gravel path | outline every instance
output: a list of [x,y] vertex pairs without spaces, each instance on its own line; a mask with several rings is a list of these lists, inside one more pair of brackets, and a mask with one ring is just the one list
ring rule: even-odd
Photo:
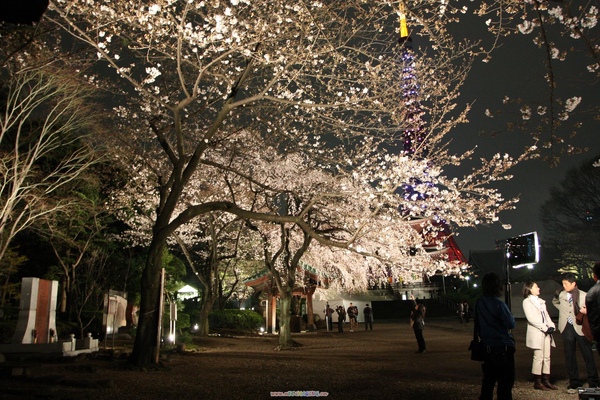
[[[155,370],[142,371],[125,369],[123,360],[104,352],[92,359],[68,360],[58,363],[38,363],[27,368],[28,377],[0,377],[0,399],[209,399],[268,399],[283,394],[287,397],[326,397],[336,399],[416,399],[473,400],[478,398],[481,375],[479,364],[470,360],[467,349],[472,333],[472,323],[460,324],[456,318],[429,318],[425,330],[427,353],[416,354],[416,341],[407,321],[375,322],[373,331],[364,331],[362,324],[357,331],[342,334],[322,332],[292,334],[301,346],[292,350],[277,351],[277,337],[273,335],[199,338],[181,354],[163,350],[161,367]],[[533,391],[530,371],[532,352],[524,346],[525,322],[519,319],[514,333],[517,341],[517,381],[513,392],[515,400],[532,400],[539,399],[576,400],[578,395],[566,393],[567,379],[560,335],[555,335],[558,347],[552,350],[552,381],[561,389],[557,391]],[[580,354],[580,371],[585,372]]]

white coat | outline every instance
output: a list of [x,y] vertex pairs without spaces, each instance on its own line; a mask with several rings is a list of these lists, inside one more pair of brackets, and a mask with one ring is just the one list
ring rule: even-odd
[[[527,321],[526,346],[532,349],[541,349],[546,335],[545,333],[548,329],[550,327],[556,328],[547,311],[546,302],[538,296],[539,306],[534,296],[531,295],[523,301],[523,308]],[[550,342],[552,347],[556,346],[553,337]]]

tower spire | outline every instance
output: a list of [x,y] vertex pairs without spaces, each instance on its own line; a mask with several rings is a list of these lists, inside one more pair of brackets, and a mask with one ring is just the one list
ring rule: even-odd
[[409,33],[406,20],[406,15],[404,10],[404,6],[403,2],[400,2],[399,5],[399,12],[398,10],[400,26],[399,31],[399,42],[403,42],[404,41],[409,37]]
[[417,149],[423,145],[425,130],[424,123],[422,119],[422,111],[420,101],[420,88],[417,75],[415,69],[415,56],[412,45],[412,40],[409,34],[404,5],[404,3],[400,1],[398,11],[400,26],[398,42],[401,46],[400,63],[402,65],[401,80],[401,96],[406,108],[406,112],[404,120],[404,126],[402,138],[403,144],[403,152],[410,155],[414,154]]

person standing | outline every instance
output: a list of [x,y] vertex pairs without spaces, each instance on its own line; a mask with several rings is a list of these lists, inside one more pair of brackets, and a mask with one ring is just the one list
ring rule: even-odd
[[578,387],[583,386],[579,376],[579,372],[576,355],[576,348],[578,345],[586,365],[587,379],[589,387],[598,387],[598,374],[590,341],[583,335],[582,326],[576,323],[576,317],[579,312],[587,313],[585,299],[586,301],[586,292],[578,289],[575,275],[571,273],[565,273],[562,277],[563,292],[558,290],[552,301],[553,305],[559,310],[558,328],[561,333],[564,345],[565,363],[569,379],[569,383],[567,390],[570,394],[577,393]]
[[468,302],[464,300],[463,305],[463,318],[465,323],[468,323],[470,318],[470,307]]
[[545,301],[539,297],[540,293],[540,289],[536,282],[526,282],[523,287],[523,308],[527,321],[526,346],[533,349],[532,373],[534,376],[534,389],[541,390],[557,390],[558,388],[550,383],[549,379],[550,375],[551,361],[551,347],[555,347],[555,343],[552,334],[555,329],[555,325],[548,314]]
[[514,362],[515,342],[511,331],[515,326],[515,320],[507,306],[500,298],[502,291],[502,283],[498,275],[494,273],[487,273],[482,279],[482,295],[475,304],[474,318],[475,322],[474,327],[475,333],[488,351],[488,356],[482,364],[483,376],[479,400],[493,400],[494,387],[497,381],[497,400],[512,400],[512,390],[515,379],[515,366]]
[[426,345],[423,334],[424,325],[425,309],[424,304],[418,304],[415,299],[414,295],[411,294],[411,298],[413,305],[413,309],[411,312],[410,319],[411,325],[414,331],[415,337],[417,341],[418,347],[417,353],[421,353],[421,354],[426,352]]
[[365,309],[364,307],[363,312],[365,323],[365,330],[369,330],[367,329],[373,330],[372,317],[372,310],[370,306],[369,308],[369,304],[366,304]]
[[332,319],[334,310],[330,307],[329,303],[326,303],[326,307],[324,311],[326,319],[327,329],[328,332],[332,332],[333,328],[333,326]]
[[338,313],[338,333],[343,333],[343,326],[345,322],[346,318],[346,312],[343,306],[341,305],[336,308],[336,312]]
[[596,341],[598,354],[600,354],[600,282],[600,261],[595,263],[593,270],[593,278],[596,283],[587,293],[586,299],[586,303],[587,314],[594,340]]
[[357,326],[358,308],[351,303],[350,304],[347,310],[347,314],[349,319],[350,325],[350,332],[353,332],[355,327]]

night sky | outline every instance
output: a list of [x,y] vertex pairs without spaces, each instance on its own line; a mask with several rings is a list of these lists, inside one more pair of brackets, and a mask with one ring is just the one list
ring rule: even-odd
[[[505,153],[515,156],[530,140],[524,132],[503,132],[493,136],[491,132],[502,129],[505,118],[500,114],[491,119],[484,116],[485,109],[499,110],[503,96],[522,97],[538,104],[548,103],[549,91],[543,77],[546,71],[544,65],[545,53],[532,43],[533,35],[518,35],[506,41],[502,48],[495,52],[490,63],[477,62],[471,73],[471,77],[461,92],[465,103],[475,100],[474,108],[469,117],[470,123],[453,132],[453,150],[467,149],[477,144],[481,152],[487,156],[496,152]],[[588,153],[564,157],[556,168],[541,160],[527,161],[513,170],[514,180],[497,184],[505,198],[520,196],[516,210],[500,213],[500,222],[492,225],[457,230],[457,242],[467,257],[470,250],[493,250],[497,240],[537,231],[542,241],[544,233],[539,217],[541,205],[548,199],[550,187],[559,185],[567,170],[600,154],[600,144],[597,139],[600,121],[594,121],[595,112],[571,117],[583,121],[583,125],[571,143],[589,149]],[[585,71],[585,65],[590,64],[590,58],[582,55],[568,55],[567,61],[555,61],[555,72],[558,83],[556,95],[564,99],[581,95],[582,101],[577,110],[581,112],[597,106],[600,99],[597,82],[593,80],[594,75]],[[581,41],[564,39],[569,46],[580,46]],[[502,224],[512,224],[511,230],[502,229]],[[469,29],[465,34],[474,33]]]

